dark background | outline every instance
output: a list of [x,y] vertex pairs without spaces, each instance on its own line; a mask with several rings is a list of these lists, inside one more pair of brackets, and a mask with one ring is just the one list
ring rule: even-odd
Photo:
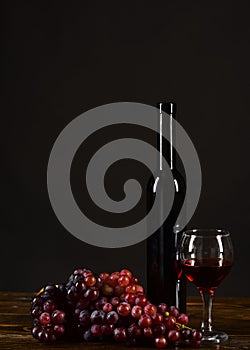
[[[218,295],[250,296],[250,281],[247,277],[249,266],[250,225],[249,216],[249,129],[250,125],[249,78],[250,53],[249,48],[249,1],[173,1],[98,2],[87,1],[68,3],[50,2],[49,6],[41,2],[22,2],[2,1],[1,55],[3,76],[1,114],[2,185],[1,212],[1,248],[0,261],[1,267],[0,290],[32,291],[37,290],[48,281],[64,281],[76,266],[87,266],[96,271],[113,271],[123,267],[128,267],[145,282],[145,243],[122,249],[102,249],[88,245],[78,240],[65,230],[57,219],[50,205],[46,184],[47,161],[54,141],[65,126],[84,111],[110,102],[129,101],[140,102],[153,105],[159,101],[172,99],[178,103],[178,119],[192,139],[200,158],[203,176],[203,186],[200,202],[189,226],[214,227],[225,227],[232,233],[235,249],[235,264],[233,270],[218,290]],[[197,293],[192,287],[188,293]]]

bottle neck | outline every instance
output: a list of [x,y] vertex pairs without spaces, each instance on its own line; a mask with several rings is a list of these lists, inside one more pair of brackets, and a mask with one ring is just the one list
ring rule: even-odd
[[174,149],[175,141],[175,136],[173,119],[174,117],[174,109],[172,103],[159,103],[159,107],[158,126],[159,129],[158,134],[158,147],[159,155],[158,168],[160,171],[164,171],[164,165],[163,158],[165,158],[168,163],[171,170],[175,169],[175,147]]

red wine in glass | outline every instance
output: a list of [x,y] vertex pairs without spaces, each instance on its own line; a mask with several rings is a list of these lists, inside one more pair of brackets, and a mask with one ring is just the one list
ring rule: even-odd
[[194,283],[199,290],[206,291],[214,291],[229,272],[232,266],[232,261],[218,258],[194,258],[185,260],[182,266],[183,271],[190,282]]
[[228,339],[228,335],[224,332],[214,330],[212,323],[212,300],[215,290],[230,271],[233,261],[233,248],[230,233],[225,230],[217,229],[195,229],[186,231],[183,233],[180,245],[180,257],[182,269],[188,280],[192,282],[197,288],[202,296],[203,304],[203,320],[201,325],[201,329],[203,334],[202,341],[204,343],[220,343]]

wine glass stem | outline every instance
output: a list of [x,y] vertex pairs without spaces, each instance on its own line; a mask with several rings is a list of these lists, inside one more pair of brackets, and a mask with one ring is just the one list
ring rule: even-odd
[[205,291],[200,291],[201,297],[202,295],[203,305],[203,320],[201,326],[202,331],[207,332],[211,332],[213,327],[212,326],[212,319],[211,315],[212,311],[212,300],[213,294],[210,293]]

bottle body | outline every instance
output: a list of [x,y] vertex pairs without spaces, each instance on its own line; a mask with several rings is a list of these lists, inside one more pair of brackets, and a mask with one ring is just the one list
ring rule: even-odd
[[[186,311],[186,281],[180,268],[178,251],[181,234],[177,229],[176,222],[184,201],[185,195],[185,182],[183,178],[176,168],[174,156],[175,151],[172,143],[173,137],[170,137],[170,143],[163,139],[163,132],[158,136],[162,138],[159,143],[161,145],[160,156],[165,157],[169,164],[173,175],[175,192],[173,205],[167,218],[157,231],[150,236],[147,240],[147,292],[149,300],[156,304],[164,302],[168,305],[174,305],[178,307],[182,313]],[[164,205],[165,201],[164,199],[165,193],[164,189],[167,185],[167,174],[164,170],[163,163],[159,161],[159,165],[154,175],[150,179],[148,185],[148,209],[152,206],[156,196],[160,199],[161,206],[156,218],[157,222],[163,222],[162,218],[165,210]],[[164,124],[164,116],[160,123],[162,128],[165,126],[169,128],[169,123]],[[173,132],[172,126],[169,132]]]

